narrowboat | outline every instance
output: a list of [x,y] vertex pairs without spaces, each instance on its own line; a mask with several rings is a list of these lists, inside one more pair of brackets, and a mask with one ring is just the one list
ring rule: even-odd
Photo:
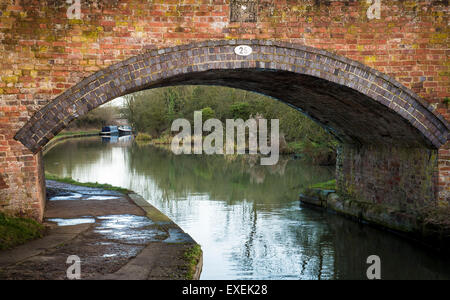
[[132,130],[131,126],[119,126],[118,129],[120,135],[130,135],[132,134]]
[[118,126],[105,126],[101,129],[103,130],[99,133],[102,135],[119,135],[119,133]]

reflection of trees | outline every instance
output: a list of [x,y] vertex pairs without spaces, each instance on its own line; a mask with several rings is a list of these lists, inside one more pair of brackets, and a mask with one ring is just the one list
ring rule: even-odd
[[109,149],[116,146],[99,142],[99,137],[90,139],[68,140],[52,149],[45,155],[44,160],[50,172],[60,175],[71,175],[75,169],[98,170],[98,182],[102,181],[102,167],[119,161],[126,164],[122,170],[127,181],[123,186],[164,199],[167,210],[184,214],[193,214],[195,209],[189,210],[189,203],[173,200],[182,198],[191,199],[198,195],[208,195],[208,200],[221,200],[228,204],[222,217],[218,214],[219,238],[227,242],[238,241],[231,249],[229,258],[238,271],[245,274],[240,277],[251,278],[273,278],[278,274],[289,276],[284,278],[325,279],[364,279],[367,268],[366,260],[369,255],[375,254],[380,256],[382,264],[382,278],[404,279],[450,279],[450,262],[427,252],[392,235],[325,212],[299,208],[292,204],[301,188],[309,184],[330,179],[333,175],[333,169],[306,165],[300,162],[281,158],[277,166],[260,166],[258,157],[246,156],[175,156],[169,151],[149,146]]
[[280,157],[278,163],[272,166],[260,166],[260,156],[256,155],[247,155],[240,158],[246,162],[247,162],[248,166],[245,170],[250,176],[250,182],[257,184],[264,184],[265,180],[266,173],[270,173],[268,174],[283,176],[285,172],[287,164],[290,159],[287,157]]
[[[88,137],[90,138],[70,139],[65,140],[57,144],[45,154],[44,159],[46,170],[51,171],[53,173],[68,177],[72,172],[73,167],[83,165],[92,165],[98,161],[101,156],[105,155],[106,151],[99,151],[99,147],[108,147],[108,144],[103,144],[99,143],[99,137]],[[54,163],[58,161],[58,164]]]
[[[209,194],[209,199],[225,201],[230,205],[238,203],[242,211],[237,215],[227,212],[222,226],[229,228],[231,222],[240,229],[239,236],[244,242],[232,250],[230,258],[237,267],[245,273],[270,272],[271,268],[287,269],[297,276],[302,271],[301,278],[320,279],[330,278],[330,270],[325,270],[333,261],[331,248],[327,246],[327,241],[331,240],[323,225],[302,227],[303,220],[299,221],[299,215],[291,215],[295,227],[286,222],[280,223],[278,228],[272,226],[264,229],[259,215],[265,211],[270,212],[274,206],[284,207],[296,199],[301,188],[318,181],[332,178],[334,169],[311,166],[282,157],[276,166],[260,166],[258,157],[249,155],[229,157],[217,156],[173,156],[169,151],[148,146],[130,148],[130,168],[135,172],[146,177],[151,177],[162,191],[167,202],[175,198],[183,198],[193,194]],[[282,260],[272,266],[274,258]],[[282,253],[286,249],[299,252]],[[304,220],[310,224],[318,221]],[[283,249],[278,248],[273,245],[283,245]],[[291,246],[284,247],[287,243]]]
[[178,198],[194,193],[207,193],[214,200],[220,200],[232,203],[244,199],[258,203],[288,203],[297,198],[301,188],[312,183],[322,180],[327,180],[333,177],[333,170],[328,168],[309,166],[296,161],[290,161],[286,159],[280,159],[279,164],[275,166],[262,166],[255,162],[255,158],[247,155],[237,156],[231,159],[223,156],[215,155],[174,155],[169,151],[149,146],[134,146],[129,149],[130,153],[129,165],[132,170],[138,174],[151,177],[163,192],[166,200],[174,197]]
[[[231,255],[234,265],[241,266],[245,270],[251,270],[255,274],[280,274],[279,270],[283,270],[284,274],[290,275],[294,278],[309,279],[366,279],[366,272],[369,265],[366,262],[367,257],[375,254],[381,258],[381,271],[383,279],[450,279],[450,258],[420,247],[416,244],[403,240],[390,233],[367,226],[327,212],[307,209],[308,210],[290,210],[283,214],[281,222],[271,221],[271,228],[261,227],[262,218],[253,214],[253,211],[246,214],[251,219],[243,221],[248,226],[244,229],[246,233],[245,244],[240,247],[236,247]],[[276,245],[283,245],[283,249],[277,249]],[[281,260],[274,260],[278,256]]]
[[244,244],[244,256],[242,256],[242,258],[246,258],[240,264],[245,266],[249,269],[253,269],[252,263],[254,258],[253,256],[255,245],[255,240],[257,237],[258,232],[257,229],[257,212],[256,208],[252,205],[252,209],[249,215],[250,219],[248,223],[250,224],[248,235]]
[[[334,261],[332,243],[333,238],[328,229],[322,220],[322,212],[310,211],[303,213],[299,210],[289,210],[278,220],[271,219],[272,226],[267,228],[260,226],[264,221],[254,216],[250,225],[245,228],[246,233],[245,244],[241,247],[236,247],[233,251],[232,256],[234,265],[241,266],[246,270],[252,270],[255,275],[274,279],[275,274],[281,274],[283,279],[332,279],[334,274],[333,261]],[[258,219],[259,226],[255,226]]]
[[438,253],[432,252],[428,249],[422,248],[419,245],[399,238],[393,234],[367,226],[361,225],[356,225],[355,222],[348,220],[339,216],[326,214],[326,223],[328,224],[332,239],[332,246],[334,249],[334,258],[335,264],[334,268],[338,271],[337,277],[340,279],[365,279],[368,266],[366,262],[369,255],[378,255],[381,260],[381,271],[382,279],[450,279],[450,258]]

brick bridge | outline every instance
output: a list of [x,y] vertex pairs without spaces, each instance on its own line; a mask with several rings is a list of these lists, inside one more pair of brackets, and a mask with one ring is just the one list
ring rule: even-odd
[[[301,110],[332,132],[344,145],[339,152],[336,176],[340,193],[361,201],[383,205],[397,211],[417,212],[424,206],[449,205],[450,188],[449,111],[447,105],[450,89],[448,1],[408,1],[376,0],[372,1],[254,0],[234,1],[226,0],[74,0],[67,4],[65,0],[0,0],[0,210],[42,219],[45,202],[45,188],[41,148],[73,120],[102,104],[122,95],[145,89],[179,84],[202,84],[221,85],[254,91],[271,96]],[[236,55],[234,51],[237,45],[249,45],[253,52],[247,56]]]

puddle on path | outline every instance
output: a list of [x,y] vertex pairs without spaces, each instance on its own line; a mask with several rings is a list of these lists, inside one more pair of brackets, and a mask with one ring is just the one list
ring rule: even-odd
[[70,200],[81,200],[80,198],[84,197],[83,196],[82,194],[76,193],[63,193],[56,196],[52,197],[48,200],[53,201]]
[[168,236],[165,232],[159,229],[156,224],[144,216],[128,215],[111,215],[98,217],[101,222],[94,231],[95,232],[103,235],[109,239],[135,243],[144,244],[152,241],[161,240],[161,236]]
[[115,257],[119,255],[117,254],[104,254],[102,257],[108,258],[113,257]]
[[101,200],[99,201],[104,200],[117,200],[121,199],[116,196],[107,196],[95,195],[93,196],[88,197],[90,198],[84,199],[80,199],[83,200]]
[[95,223],[95,219],[94,218],[84,217],[82,218],[77,218],[67,219],[57,218],[47,219],[47,221],[53,222],[57,223],[58,226],[71,226],[83,224]]
[[94,200],[98,201],[111,200],[119,200],[121,196],[113,194],[112,195],[108,194],[94,193],[82,193],[84,194],[73,192],[66,192],[68,193],[61,192],[63,193],[59,193],[55,196],[50,197],[49,200],[52,201],[57,201],[78,200],[85,201]]

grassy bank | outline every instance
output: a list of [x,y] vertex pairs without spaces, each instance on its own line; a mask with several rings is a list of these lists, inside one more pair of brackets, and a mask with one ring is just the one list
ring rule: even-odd
[[322,192],[325,192],[325,197],[329,193],[325,191],[333,190],[336,191],[336,181],[337,180],[333,179],[328,181],[312,184],[302,190],[302,194],[306,196],[314,197],[318,197],[320,198],[322,194]]
[[173,137],[172,137],[168,135],[163,135],[159,137],[154,137],[148,134],[139,132],[136,137],[136,141],[141,142],[148,142],[152,144],[161,145],[170,145],[172,142]]
[[98,134],[100,130],[97,128],[91,128],[93,129],[75,130],[65,130],[59,133],[56,137],[68,136],[79,135],[94,134]]
[[58,140],[70,137],[85,136],[93,135],[97,135],[99,134],[99,130],[97,129],[91,129],[93,130],[77,131],[68,131],[62,132],[57,135],[52,139],[56,141]]
[[25,243],[28,241],[43,237],[45,229],[45,227],[37,222],[31,219],[18,217],[11,217],[4,214],[0,212],[0,250],[6,250]]
[[[450,206],[446,205],[438,206],[440,205],[428,205],[417,209],[420,222],[422,222],[424,226],[429,226],[450,232]],[[317,183],[309,186],[303,191],[303,195],[316,197],[321,195],[319,190],[336,190],[336,180],[335,179],[325,182]],[[386,207],[382,209],[388,210]]]
[[93,130],[75,131],[65,131],[60,133],[50,140],[50,142],[46,144],[43,148],[44,154],[52,148],[57,142],[62,141],[66,139],[79,137],[100,135],[98,129],[91,129]]
[[184,255],[184,259],[185,259],[187,263],[188,271],[186,275],[186,279],[189,280],[193,280],[196,270],[198,264],[202,256],[202,253],[201,246],[197,244],[187,250]]
[[334,179],[331,180],[326,182],[317,183],[310,186],[308,187],[311,189],[318,189],[331,190],[335,190],[336,188],[336,180]]
[[80,186],[96,188],[115,191],[120,192],[126,194],[131,193],[133,192],[125,188],[117,187],[107,184],[102,184],[97,182],[93,183],[89,182],[79,182],[69,177],[67,177],[63,178],[53,174],[46,172],[44,177],[48,180],[52,180],[64,183],[76,185]]

